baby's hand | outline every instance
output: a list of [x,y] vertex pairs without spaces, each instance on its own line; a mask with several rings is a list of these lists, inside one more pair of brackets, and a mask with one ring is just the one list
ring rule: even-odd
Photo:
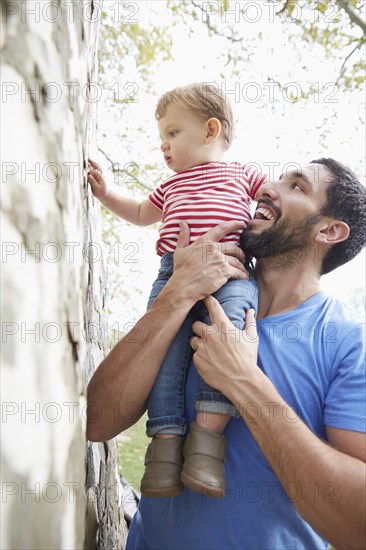
[[98,164],[90,159],[88,159],[89,168],[90,168],[88,175],[88,181],[91,186],[93,194],[101,201],[105,200],[108,194],[108,190],[107,185],[103,177],[101,168]]

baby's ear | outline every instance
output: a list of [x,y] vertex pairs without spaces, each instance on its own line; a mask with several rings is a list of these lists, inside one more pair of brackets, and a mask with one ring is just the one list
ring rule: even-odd
[[221,122],[216,118],[210,118],[206,123],[206,144],[208,144],[212,143],[218,139],[221,133]]

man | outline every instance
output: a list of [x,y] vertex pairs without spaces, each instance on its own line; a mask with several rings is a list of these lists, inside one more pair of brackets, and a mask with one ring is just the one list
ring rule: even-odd
[[[131,549],[261,549],[327,548],[327,540],[338,549],[365,548],[365,538],[365,352],[362,325],[345,306],[319,292],[320,275],[352,259],[366,243],[366,191],[347,168],[329,158],[312,162],[301,171],[283,175],[277,182],[264,184],[259,192],[257,214],[243,234],[243,248],[257,258],[256,277],[259,286],[260,302],[257,318],[260,344],[257,358],[257,332],[253,312],[246,314],[246,330],[239,335],[213,297],[205,298],[213,326],[194,322],[192,344],[195,365],[206,382],[220,390],[234,403],[242,417],[231,420],[225,432],[228,442],[226,495],[221,501],[186,490],[173,499],[143,499],[130,531],[127,548]],[[132,332],[114,348],[96,372],[88,387],[88,438],[97,441],[111,438],[137,420],[144,410],[144,404],[164,355],[179,326],[194,303],[211,294],[231,277],[246,277],[238,261],[243,255],[239,253],[222,254],[214,242],[239,225],[234,222],[213,229],[202,239],[184,248],[188,227],[183,227],[175,260],[175,272],[163,292]],[[191,367],[186,386],[187,416],[193,421],[193,402],[198,379],[196,370]],[[203,262],[202,247],[206,252]]]

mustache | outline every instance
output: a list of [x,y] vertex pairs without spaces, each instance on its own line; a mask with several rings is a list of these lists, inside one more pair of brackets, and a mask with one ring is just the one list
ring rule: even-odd
[[274,212],[276,219],[275,221],[277,222],[280,218],[282,216],[282,212],[281,209],[274,205],[272,201],[269,199],[261,199],[258,201],[257,208],[258,208],[262,206],[267,206]]

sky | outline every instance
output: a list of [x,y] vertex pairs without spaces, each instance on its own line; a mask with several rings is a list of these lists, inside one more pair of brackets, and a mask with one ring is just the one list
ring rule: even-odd
[[[223,79],[221,73],[226,70],[220,56],[228,45],[224,38],[208,39],[204,26],[197,23],[188,37],[186,25],[178,24],[172,31],[172,60],[162,63],[154,69],[154,78],[148,89],[140,76],[133,55],[125,57],[125,72],[121,77],[121,86],[130,83],[137,89],[136,103],[130,104],[128,111],[118,122],[128,134],[129,147],[127,152],[118,136],[118,127],[108,108],[103,112],[99,122],[100,144],[112,157],[123,165],[129,162],[161,163],[161,182],[172,173],[163,164],[154,112],[158,97],[167,90],[196,81],[216,83],[227,94],[232,103],[237,120],[235,140],[227,155],[227,161],[256,162],[266,171],[271,167],[277,176],[291,163],[302,165],[319,157],[333,157],[354,169],[365,185],[365,126],[359,121],[363,107],[363,93],[346,94],[334,85],[340,65],[325,60],[320,45],[307,49],[302,42],[288,40],[288,32],[296,30],[287,25],[287,32],[279,20],[272,20],[269,13],[264,10],[264,3],[257,2],[258,10],[252,14],[253,23],[239,19],[235,26],[243,36],[243,48],[247,47],[251,56],[250,62],[240,74]],[[136,264],[122,260],[121,269],[126,276],[126,286],[132,278],[135,287],[128,290],[135,320],[143,313],[151,285],[156,275],[159,263],[154,250],[158,228],[141,228],[123,225],[121,240],[137,243]],[[356,259],[321,279],[322,288],[339,299],[346,300],[349,291],[357,287],[364,287],[366,276],[366,258],[363,252]],[[151,23],[172,26],[163,1],[148,2],[139,2],[136,16],[140,24],[148,27]],[[131,309],[122,297],[110,304],[114,317],[126,321],[131,317]],[[307,101],[300,99],[295,104],[291,101],[290,94],[300,97],[300,93],[311,83],[316,94]],[[138,138],[136,129],[142,126],[146,129],[147,142]],[[282,82],[283,88],[268,82],[268,78]],[[158,186],[160,181],[147,181],[148,186]],[[212,21],[220,25],[218,17]]]

